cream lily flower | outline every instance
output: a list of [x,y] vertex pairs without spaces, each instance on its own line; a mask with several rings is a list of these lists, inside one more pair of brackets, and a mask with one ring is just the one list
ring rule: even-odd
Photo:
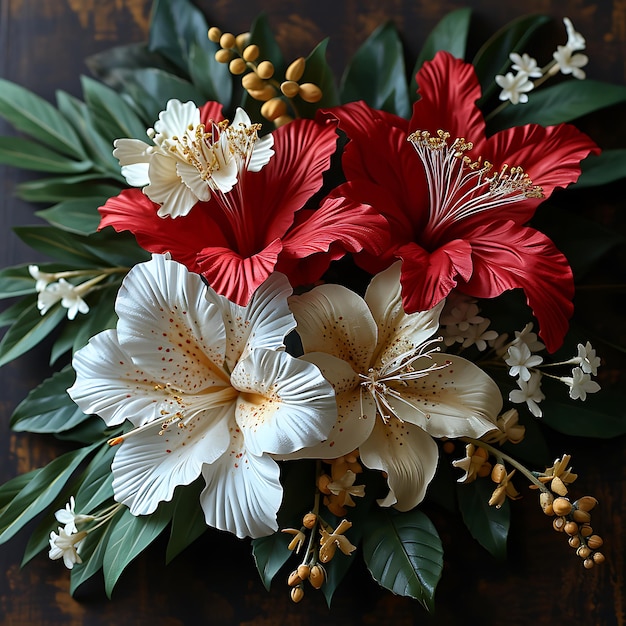
[[75,354],[73,362],[78,378],[68,392],[85,413],[98,414],[110,426],[130,421],[135,428],[109,443],[120,444],[112,465],[114,496],[136,515],[151,514],[161,501],[171,501],[176,486],[189,484],[202,474],[207,485],[199,500],[208,525],[242,536],[262,536],[277,530],[276,516],[282,497],[278,466],[272,455],[284,455],[324,440],[337,417],[333,389],[314,365],[286,354],[283,337],[296,326],[286,302],[291,289],[285,276],[275,273],[259,287],[246,307],[235,305],[205,286],[200,276],[164,256],[155,255],[151,261],[135,266],[125,278],[116,302],[118,329],[101,332]]
[[201,123],[200,111],[193,102],[182,103],[177,100],[170,100],[153,128],[147,132],[153,141],[153,147],[137,139],[116,139],[113,153],[122,167],[121,172],[131,186],[142,187],[145,194],[154,202],[161,205],[158,211],[160,217],[169,216],[173,218],[186,215],[198,201],[209,201],[212,192],[227,193],[234,187],[242,170],[259,171],[270,159],[273,154],[273,138],[271,134],[258,138],[259,124],[252,124],[248,115],[239,107],[231,125],[227,121],[213,122],[207,127]]
[[492,430],[502,405],[502,399],[497,385],[476,365],[457,356],[439,353],[432,338],[438,327],[438,321],[443,302],[430,311],[407,314],[403,311],[400,282],[400,265],[399,261],[372,280],[364,299],[346,288],[336,285],[322,285],[303,295],[290,299],[307,359],[319,366],[336,391],[339,417],[326,442],[292,456],[326,458],[336,458],[359,447],[361,461],[369,468],[384,471],[388,476],[389,493],[379,504],[405,511],[417,505],[423,498],[437,467],[438,447],[432,438],[469,436],[477,438]]

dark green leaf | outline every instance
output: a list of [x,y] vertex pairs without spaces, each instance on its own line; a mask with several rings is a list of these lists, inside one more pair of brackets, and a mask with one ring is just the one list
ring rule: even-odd
[[573,79],[529,93],[529,101],[524,104],[507,106],[491,119],[488,126],[489,132],[493,132],[501,129],[533,123],[548,126],[570,121],[601,109],[609,107],[619,103],[626,102],[626,86],[589,80],[581,81]]
[[[106,501],[113,497],[111,464],[116,451],[115,447],[104,444],[92,460],[83,475],[82,482],[75,495],[76,507],[76,511],[87,514],[93,513]],[[103,426],[105,422],[101,422]]]
[[35,281],[30,274],[28,269],[29,265],[22,265],[4,268],[0,272],[0,298],[5,298],[30,294],[35,293]]
[[204,487],[204,482],[201,478],[190,485],[178,487],[174,497],[174,509],[170,534],[166,552],[166,562],[168,563],[206,531],[207,527],[204,513],[200,504],[200,495]]
[[390,510],[374,509],[368,517],[365,526],[363,536],[363,555],[367,566],[375,580],[384,587],[399,595],[412,597],[418,600],[429,610],[434,609],[434,595],[436,586],[441,576],[443,565],[443,548],[439,537],[432,523],[423,513],[417,510],[401,513]]
[[297,109],[300,116],[306,118],[313,119],[317,110],[323,108],[329,108],[338,105],[339,101],[332,71],[326,60],[326,51],[329,39],[326,39],[320,43],[306,59],[305,69],[302,77],[299,83],[312,83],[319,86],[322,92],[322,99],[315,103],[307,103],[298,99]]
[[275,73],[280,76],[284,74],[286,67],[284,59],[281,50],[269,25],[267,14],[261,13],[253,22],[250,29],[250,43],[255,44],[260,48],[260,55],[258,61],[267,60],[271,61],[276,71]]
[[380,109],[405,117],[410,117],[410,108],[408,90],[402,43],[394,26],[389,22],[378,27],[355,53],[344,74],[340,90],[342,103],[363,100],[373,108]]
[[483,101],[489,98],[496,90],[495,76],[504,74],[509,70],[511,62],[509,56],[511,52],[525,53],[525,47],[537,29],[550,21],[549,17],[545,15],[528,15],[515,19],[497,32],[483,45],[474,57],[473,62],[483,93]]
[[24,88],[0,78],[0,117],[3,117],[17,129],[26,133],[43,143],[66,155],[82,160],[87,157],[78,137],[72,127],[54,107],[43,99]]
[[465,524],[474,538],[497,559],[502,560],[506,559],[506,545],[510,521],[510,507],[507,499],[499,509],[488,504],[495,487],[494,483],[488,479],[479,479],[471,483],[457,484],[457,490],[459,505]]
[[615,149],[611,150],[605,150],[599,155],[591,155],[582,162],[582,173],[576,184],[577,189],[588,187],[600,186],[626,177],[626,149]]
[[40,470],[36,469],[24,474],[16,476],[0,486],[0,515],[3,515],[5,509],[18,494],[35,476]]
[[[152,115],[153,119],[158,119],[158,114],[166,108],[167,102],[171,99],[177,99],[182,102],[193,101],[197,106],[201,106],[205,103],[206,97],[195,87],[188,81],[159,69],[149,68],[148,69],[138,70],[133,73],[136,78],[140,93],[142,92],[147,95],[154,104],[152,110],[159,109]],[[142,105],[145,109],[147,105],[143,102]]]
[[215,58],[215,53],[220,47],[204,38],[211,47],[209,49],[194,42],[190,47],[189,54],[189,71],[192,82],[205,99],[220,102],[226,109],[231,105],[233,89],[233,79],[227,64],[219,63]]
[[87,235],[97,231],[101,217],[97,210],[98,207],[103,205],[108,197],[98,196],[89,198],[83,198],[67,200],[45,210],[38,211],[36,215],[44,219],[50,224],[66,231],[83,235]]
[[293,536],[280,533],[275,533],[268,536],[255,539],[252,542],[252,552],[258,572],[265,587],[269,591],[274,577],[293,553],[288,547],[290,540]]
[[100,231],[91,235],[85,239],[84,246],[85,250],[99,258],[103,266],[127,267],[129,268],[133,266],[137,263],[146,261],[150,259],[150,254],[139,246],[131,233],[127,232],[118,233],[114,231],[112,227],[108,227]]
[[29,307],[25,308],[19,317],[7,331],[0,343],[0,367],[28,351],[49,335],[66,316],[67,309],[57,305],[42,316],[34,301]]
[[97,416],[90,416],[89,418],[73,428],[62,432],[55,433],[56,439],[77,442],[83,444],[102,444],[102,441],[121,434],[120,428],[110,428],[106,429],[102,420]]
[[166,527],[172,516],[172,508],[171,503],[161,503],[156,512],[145,516],[135,516],[127,509],[115,520],[105,551],[103,562],[106,595],[110,598],[113,590],[120,576],[129,563],[157,538]]
[[22,183],[16,187],[16,193],[21,199],[32,202],[43,202],[48,203],[59,202],[74,198],[91,197],[95,195],[100,195],[108,197],[114,196],[120,193],[122,186],[115,186],[100,182],[94,182],[102,179],[102,173],[90,173],[74,176],[47,178]]
[[19,168],[52,173],[79,173],[89,170],[93,165],[89,160],[78,161],[70,159],[33,141],[17,137],[0,137],[0,162]]
[[88,446],[65,454],[55,459],[49,464],[33,473],[30,481],[13,499],[0,516],[0,543],[4,543],[12,537],[28,522],[52,503],[81,462],[92,452],[94,446]]
[[24,400],[18,405],[11,418],[11,428],[18,432],[27,432],[50,433],[61,432],[74,427],[88,418],[71,399],[67,393],[67,389],[74,383],[75,373],[69,364],[62,370],[46,380],[30,392]]
[[0,328],[10,325],[16,322],[23,313],[32,306],[32,300],[29,298],[24,298],[10,306],[0,313]]
[[425,62],[432,60],[438,51],[447,51],[457,58],[464,59],[466,52],[466,46],[471,17],[471,8],[461,8],[447,14],[435,27],[427,38],[416,61],[411,77],[410,95],[413,100],[417,99],[415,75]]

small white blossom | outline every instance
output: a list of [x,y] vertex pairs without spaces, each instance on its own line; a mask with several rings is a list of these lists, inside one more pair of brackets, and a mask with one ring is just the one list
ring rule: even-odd
[[557,66],[564,75],[572,74],[577,79],[582,80],[586,78],[586,73],[581,68],[587,65],[589,60],[587,55],[579,53],[574,54],[574,50],[567,46],[557,46],[557,51],[553,53],[553,57],[557,64]]
[[528,381],[531,376],[530,369],[542,363],[543,359],[540,355],[533,355],[526,344],[522,343],[518,345],[511,345],[508,349],[508,357],[505,361],[510,368],[509,373],[511,377],[519,376],[522,381]]
[[51,307],[60,301],[62,306],[68,310],[67,315],[68,319],[73,320],[76,316],[78,312],[85,313],[89,312],[89,307],[82,297],[85,291],[80,289],[81,286],[75,286],[61,278],[57,282],[47,285],[46,288],[39,293],[37,305],[41,315],[45,315]]
[[79,552],[82,542],[87,535],[85,531],[75,534],[69,534],[64,528],[58,527],[58,534],[53,531],[50,534],[49,545],[50,543],[49,558],[55,560],[62,558],[65,566],[69,569],[73,568],[74,564],[82,562]]
[[526,402],[529,410],[536,417],[541,417],[542,413],[541,409],[537,404],[546,397],[541,390],[541,374],[537,372],[533,372],[528,381],[518,380],[517,382],[520,389],[511,391],[509,395],[509,400],[514,403],[520,404]]
[[572,370],[572,378],[565,377],[562,379],[570,388],[569,394],[572,399],[580,399],[581,401],[585,401],[588,393],[595,393],[600,390],[600,385],[596,382],[591,380],[590,375],[583,372],[583,370],[579,367],[577,367]]
[[522,56],[516,53],[512,53],[508,56],[513,63],[512,68],[513,69],[520,73],[526,74],[530,78],[540,78],[543,74],[541,68],[538,67],[536,60],[525,53]]
[[574,358],[585,374],[597,375],[597,368],[600,366],[601,362],[600,358],[596,356],[596,351],[592,347],[589,341],[587,341],[585,346],[578,344],[578,356]]
[[485,319],[479,324],[474,324],[470,326],[465,334],[465,338],[462,345],[465,348],[475,345],[479,351],[483,351],[487,349],[488,342],[497,339],[498,333],[493,330],[486,330],[490,324],[490,319]]
[[73,496],[71,496],[69,501],[66,505],[64,509],[61,509],[55,512],[55,517],[59,523],[64,524],[64,529],[67,534],[73,534],[78,532],[76,524],[78,524],[89,521],[93,521],[94,517],[89,515],[75,514],[75,500]]
[[38,266],[32,264],[27,267],[32,278],[36,280],[35,288],[37,292],[43,291],[49,283],[56,281],[56,275],[54,274],[40,271]]
[[528,74],[521,72],[515,75],[509,72],[505,75],[495,75],[495,82],[502,88],[499,98],[501,101],[510,100],[512,104],[525,103],[529,101],[526,92],[531,91],[534,87],[533,83],[528,78]]
[[574,26],[569,18],[565,17],[563,21],[565,25],[568,37],[568,40],[566,46],[573,51],[583,51],[586,47],[586,41],[584,37],[574,29]]
[[497,428],[487,434],[482,438],[484,442],[492,443],[496,443],[500,445],[508,441],[515,444],[521,442],[525,435],[525,426],[518,423],[519,415],[518,410],[513,408],[508,410],[498,417],[496,424]]
[[532,332],[533,327],[533,323],[528,323],[521,332],[515,331],[515,338],[514,343],[518,345],[523,342],[528,347],[531,352],[536,352],[545,349],[545,345],[539,341],[536,333]]

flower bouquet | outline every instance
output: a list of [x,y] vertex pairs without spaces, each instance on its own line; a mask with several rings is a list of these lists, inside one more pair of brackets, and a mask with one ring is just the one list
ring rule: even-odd
[[571,435],[610,437],[625,433],[618,395],[601,389],[596,379],[601,361],[587,336],[570,327],[576,282],[622,239],[563,212],[557,200],[582,188],[608,183],[624,175],[622,150],[601,151],[592,138],[567,122],[626,99],[626,88],[585,80],[585,39],[565,17],[563,41],[541,67],[528,51],[549,18],[534,15],[513,22],[484,43],[471,63],[464,60],[470,13],[462,8],[437,25],[408,73],[399,36],[390,23],[377,28],[350,61],[338,89],[322,43],[307,56],[286,63],[263,15],[240,36],[212,27],[190,2],[160,0],[153,6],[149,44],[104,52],[89,60],[96,79],[83,78],[84,101],[60,91],[55,107],[8,80],[0,83],[0,115],[28,137],[12,137],[0,143],[0,160],[51,176],[21,185],[22,196],[54,205],[37,213],[48,224],[15,229],[22,241],[55,260],[1,270],[0,296],[18,298],[1,316],[7,331],[0,345],[0,364],[8,363],[48,338],[56,373],[30,392],[12,415],[13,430],[52,434],[77,445],[44,467],[19,476],[0,487],[0,541],[7,541],[38,515],[41,519],[26,547],[26,562],[44,550],[71,570],[71,592],[101,570],[109,596],[127,565],[159,536],[168,533],[167,560],[173,559],[209,528],[251,539],[253,557],[266,588],[278,577],[296,603],[318,588],[329,601],[359,552],[379,585],[432,607],[446,548],[422,506],[428,501],[461,515],[471,535],[495,557],[505,554],[511,504],[526,491],[587,570],[604,562],[602,530],[590,521],[598,500],[577,488],[574,460],[562,450],[546,460],[543,426]]

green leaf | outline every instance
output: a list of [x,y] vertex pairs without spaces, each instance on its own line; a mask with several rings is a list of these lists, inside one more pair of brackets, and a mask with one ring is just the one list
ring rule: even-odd
[[506,545],[510,521],[510,510],[508,498],[499,509],[488,504],[495,487],[494,483],[488,479],[479,479],[471,483],[457,484],[457,491],[460,510],[465,524],[474,538],[497,559],[502,560],[506,559]]
[[3,328],[16,322],[23,313],[32,306],[32,300],[28,298],[24,298],[10,306],[0,313],[0,328]]
[[481,101],[485,101],[494,94],[498,87],[495,81],[495,76],[504,74],[509,70],[511,63],[509,56],[511,52],[525,53],[525,47],[537,29],[550,21],[550,17],[545,15],[530,15],[517,18],[498,31],[490,38],[485,43],[479,50],[472,61],[482,89],[483,96]]
[[215,52],[220,48],[205,37],[206,42],[212,46],[208,49],[203,44],[202,46],[195,42],[190,46],[188,62],[189,66],[189,73],[193,84],[206,100],[212,100],[221,103],[226,109],[231,105],[233,90],[233,78],[227,64],[219,63],[215,58]]
[[67,393],[67,389],[74,383],[75,374],[70,364],[62,370],[54,374],[30,392],[24,400],[18,405],[11,418],[11,428],[17,432],[55,433],[68,430],[85,421],[89,416],[83,413],[71,399]]
[[17,137],[0,137],[0,162],[15,167],[37,171],[56,173],[80,173],[88,170],[94,165],[88,160],[79,161],[70,159],[33,141]]
[[204,513],[200,504],[200,495],[204,487],[204,481],[200,478],[190,485],[178,487],[174,497],[174,508],[170,536],[166,551],[166,561],[168,564],[172,560],[207,530],[207,526]]
[[113,475],[111,471],[111,464],[114,456],[117,451],[114,447],[107,444],[103,444],[88,466],[83,475],[81,484],[75,494],[76,511],[87,514],[92,513],[106,501],[113,497],[113,490],[112,485]]
[[80,198],[98,195],[109,197],[114,196],[120,193],[122,186],[115,186],[100,182],[93,182],[102,179],[102,173],[90,173],[81,175],[39,179],[22,183],[16,187],[16,195],[24,200],[31,202],[43,202],[47,203],[64,201],[73,198]]
[[390,510],[374,509],[368,517],[364,527],[363,542],[363,554],[367,567],[376,581],[384,587],[399,595],[412,597],[418,600],[429,610],[433,610],[435,588],[441,576],[443,565],[443,548],[435,528],[426,515],[417,510],[401,513]]
[[615,149],[611,150],[603,150],[600,155],[591,155],[582,162],[582,173],[575,185],[576,189],[585,188],[604,185],[626,177],[626,149]]
[[67,310],[58,304],[42,316],[37,308],[37,304],[34,302],[26,308],[19,317],[7,331],[0,343],[0,367],[28,351],[49,335],[66,316]]
[[172,508],[171,503],[161,503],[156,512],[145,516],[134,516],[129,509],[125,509],[119,518],[115,520],[105,551],[103,562],[106,595],[110,598],[113,590],[120,576],[129,563],[159,536],[169,522],[172,516]]
[[417,97],[417,85],[415,79],[415,75],[425,62],[432,60],[438,51],[447,51],[457,58],[465,59],[467,39],[471,17],[471,8],[461,8],[447,14],[435,27],[427,38],[416,61],[411,78],[410,96],[414,101]]
[[64,154],[82,161],[87,158],[86,154],[74,129],[54,107],[43,99],[24,88],[0,78],[0,117],[3,117],[17,129],[26,133],[30,136]]
[[166,108],[167,102],[171,99],[177,99],[182,102],[193,101],[197,106],[201,106],[205,103],[206,97],[188,81],[156,68],[149,68],[133,72],[133,78],[136,78],[136,89],[132,89],[128,82],[127,89],[134,97],[142,93],[148,97],[151,108],[147,102],[139,101],[147,114],[151,114],[151,119],[158,120],[158,114]]
[[34,517],[49,506],[55,499],[79,465],[93,450],[94,446],[88,446],[62,455],[43,468],[31,473],[32,476],[28,483],[12,500],[0,516],[0,543],[4,543],[12,537],[27,523]]
[[94,123],[104,138],[112,143],[116,138],[133,138],[145,140],[147,136],[145,124],[126,101],[112,89],[90,78],[83,76],[81,82],[86,102],[94,116]]
[[319,86],[323,94],[321,100],[315,103],[307,103],[303,101],[298,101],[297,108],[301,117],[313,119],[318,109],[329,108],[338,105],[339,101],[332,71],[326,60],[326,51],[329,40],[325,39],[316,46],[316,47],[306,59],[305,69],[302,77],[299,83],[312,83]]
[[341,100],[344,103],[363,100],[371,107],[385,110],[403,117],[410,117],[410,107],[402,43],[395,28],[391,23],[386,23],[376,29],[356,52],[346,69],[340,88]]
[[0,270],[0,298],[5,298],[30,294],[35,293],[35,287],[36,283],[30,274],[28,269],[29,265],[21,265],[17,266],[9,267]]
[[59,203],[47,209],[36,212],[36,215],[42,218],[52,225],[63,230],[83,235],[87,235],[97,231],[101,217],[97,210],[98,207],[103,205],[106,201],[108,197],[100,196],[94,196],[96,197],[72,199]]
[[11,502],[26,486],[35,476],[40,470],[36,469],[24,474],[16,476],[0,486],[0,515],[2,515],[7,507]]
[[573,79],[529,93],[529,101],[524,104],[507,106],[491,119],[488,125],[488,129],[490,133],[506,128],[533,123],[548,126],[570,121],[601,109],[609,107],[626,101],[626,86],[587,80],[581,81]]
[[260,50],[260,55],[258,61],[265,60],[271,61],[275,69],[275,74],[280,76],[284,75],[286,67],[282,52],[270,27],[267,14],[262,12],[253,22],[250,29],[250,43],[258,46]]
[[291,537],[280,533],[274,533],[274,534],[252,540],[252,552],[258,572],[265,587],[269,591],[273,579],[292,554],[288,547]]

